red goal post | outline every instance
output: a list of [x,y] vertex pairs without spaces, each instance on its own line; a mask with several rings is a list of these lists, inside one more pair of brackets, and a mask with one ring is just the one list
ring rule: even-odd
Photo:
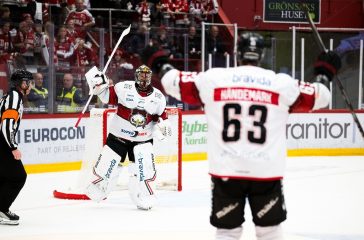
[[[167,107],[166,109],[172,129],[172,136],[162,142],[156,137],[153,139],[154,153],[157,172],[157,189],[182,191],[182,114],[180,109],[175,107]],[[93,163],[97,158],[104,144],[105,144],[108,133],[108,127],[110,119],[115,114],[116,108],[105,109],[95,108],[90,111],[90,118],[86,126],[87,130],[85,150],[82,161],[81,169],[79,175],[77,183],[72,187],[63,186],[53,192],[54,198],[67,199],[85,200],[89,199],[84,193],[85,184],[87,184]],[[127,179],[127,170],[122,172],[118,182],[119,190],[125,188]],[[128,160],[126,160],[122,165],[127,165]]]

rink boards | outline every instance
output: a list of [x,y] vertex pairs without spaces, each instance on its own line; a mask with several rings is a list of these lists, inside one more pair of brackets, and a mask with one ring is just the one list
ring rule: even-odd
[[[57,115],[55,118],[50,115],[28,115],[23,120],[17,138],[24,157],[23,162],[26,166],[28,172],[41,172],[71,170],[79,169],[81,162],[87,136],[87,129],[88,117],[82,119],[81,123],[77,129],[73,127],[76,120],[76,115]],[[350,155],[364,155],[364,142],[353,121],[350,113],[340,112],[319,112],[317,113],[303,113],[291,114],[286,127],[287,145],[289,156],[327,156]],[[182,161],[207,160],[207,136],[208,128],[205,116],[202,111],[196,111],[187,113],[183,115],[182,131]],[[364,124],[364,113],[361,112],[357,114],[360,121]]]

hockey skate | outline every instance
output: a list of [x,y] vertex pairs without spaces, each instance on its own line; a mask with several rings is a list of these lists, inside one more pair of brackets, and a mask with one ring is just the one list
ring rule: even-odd
[[19,223],[19,216],[14,213],[10,212],[12,211],[2,212],[0,210],[0,224],[5,225],[18,225]]

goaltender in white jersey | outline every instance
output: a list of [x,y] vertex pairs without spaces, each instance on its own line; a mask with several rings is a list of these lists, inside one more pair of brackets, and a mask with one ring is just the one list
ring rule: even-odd
[[153,139],[153,131],[155,123],[158,122],[160,117],[165,120],[167,116],[165,112],[166,100],[163,94],[157,89],[153,87],[150,93],[144,94],[137,90],[135,83],[135,81],[125,81],[117,83],[115,86],[110,87],[109,90],[104,93],[99,95],[99,97],[104,103],[108,103],[117,106],[117,114],[112,118],[109,129],[110,133],[118,137],[131,141],[144,142]]
[[286,153],[286,125],[289,114],[294,111],[308,111],[325,107],[329,104],[330,93],[326,85],[332,80],[333,76],[341,66],[340,58],[333,52],[320,54],[314,68],[316,76],[313,83],[301,83],[286,74],[277,73],[257,66],[263,53],[264,43],[263,37],[258,34],[248,32],[241,35],[239,44],[240,58],[240,66],[233,68],[217,68],[198,73],[179,71],[168,63],[168,58],[159,51],[154,52],[150,49],[146,49],[143,56],[144,61],[162,76],[161,81],[166,93],[177,99],[190,104],[203,104],[208,125],[208,151],[209,171],[212,183],[212,208],[210,218],[210,223],[217,228],[216,239],[223,240],[240,239],[242,232],[242,225],[245,220],[244,213],[246,201],[248,201],[256,228],[256,236],[258,240],[279,240],[283,238],[281,224],[286,218],[286,210],[282,185],[282,179],[284,174]]
[[129,181],[129,193],[133,201],[139,209],[148,210],[154,206],[155,202],[155,195],[153,183],[157,176],[154,160],[153,149],[153,134],[157,133],[160,139],[167,137],[171,135],[171,127],[165,110],[166,104],[166,99],[162,93],[151,85],[152,72],[147,66],[143,65],[136,70],[135,77],[135,81],[125,81],[109,87],[109,81],[107,77],[95,68],[90,70],[86,75],[87,80],[93,93],[99,97],[102,102],[117,106],[116,114],[112,118],[106,143],[98,159],[93,167],[93,176],[86,190],[87,196],[96,201],[101,201],[107,196],[116,182],[119,171],[117,168],[119,162],[123,163],[128,155],[130,176]]

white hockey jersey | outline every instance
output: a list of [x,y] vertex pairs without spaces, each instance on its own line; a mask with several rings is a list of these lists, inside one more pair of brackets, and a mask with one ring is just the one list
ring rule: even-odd
[[[208,149],[209,171],[212,176],[243,179],[262,180],[274,180],[282,178],[285,169],[286,147],[286,123],[291,110],[299,109],[307,111],[328,104],[329,91],[323,84],[304,84],[300,87],[297,81],[285,74],[277,74],[272,71],[253,66],[241,66],[234,68],[215,68],[202,73],[181,72],[174,70],[167,72],[162,79],[162,84],[167,93],[180,100],[193,104],[201,102],[204,106],[208,124]],[[316,102],[318,89],[320,89],[322,100]]]
[[126,81],[117,83],[115,86],[110,87],[103,95],[99,95],[102,102],[117,105],[117,112],[112,119],[110,125],[110,133],[118,137],[132,141],[141,142],[149,140],[153,138],[153,131],[154,125],[158,122],[159,116],[163,119],[167,119],[167,116],[165,112],[166,100],[163,94],[158,89],[154,88],[148,94],[142,95],[137,91],[134,81]]

